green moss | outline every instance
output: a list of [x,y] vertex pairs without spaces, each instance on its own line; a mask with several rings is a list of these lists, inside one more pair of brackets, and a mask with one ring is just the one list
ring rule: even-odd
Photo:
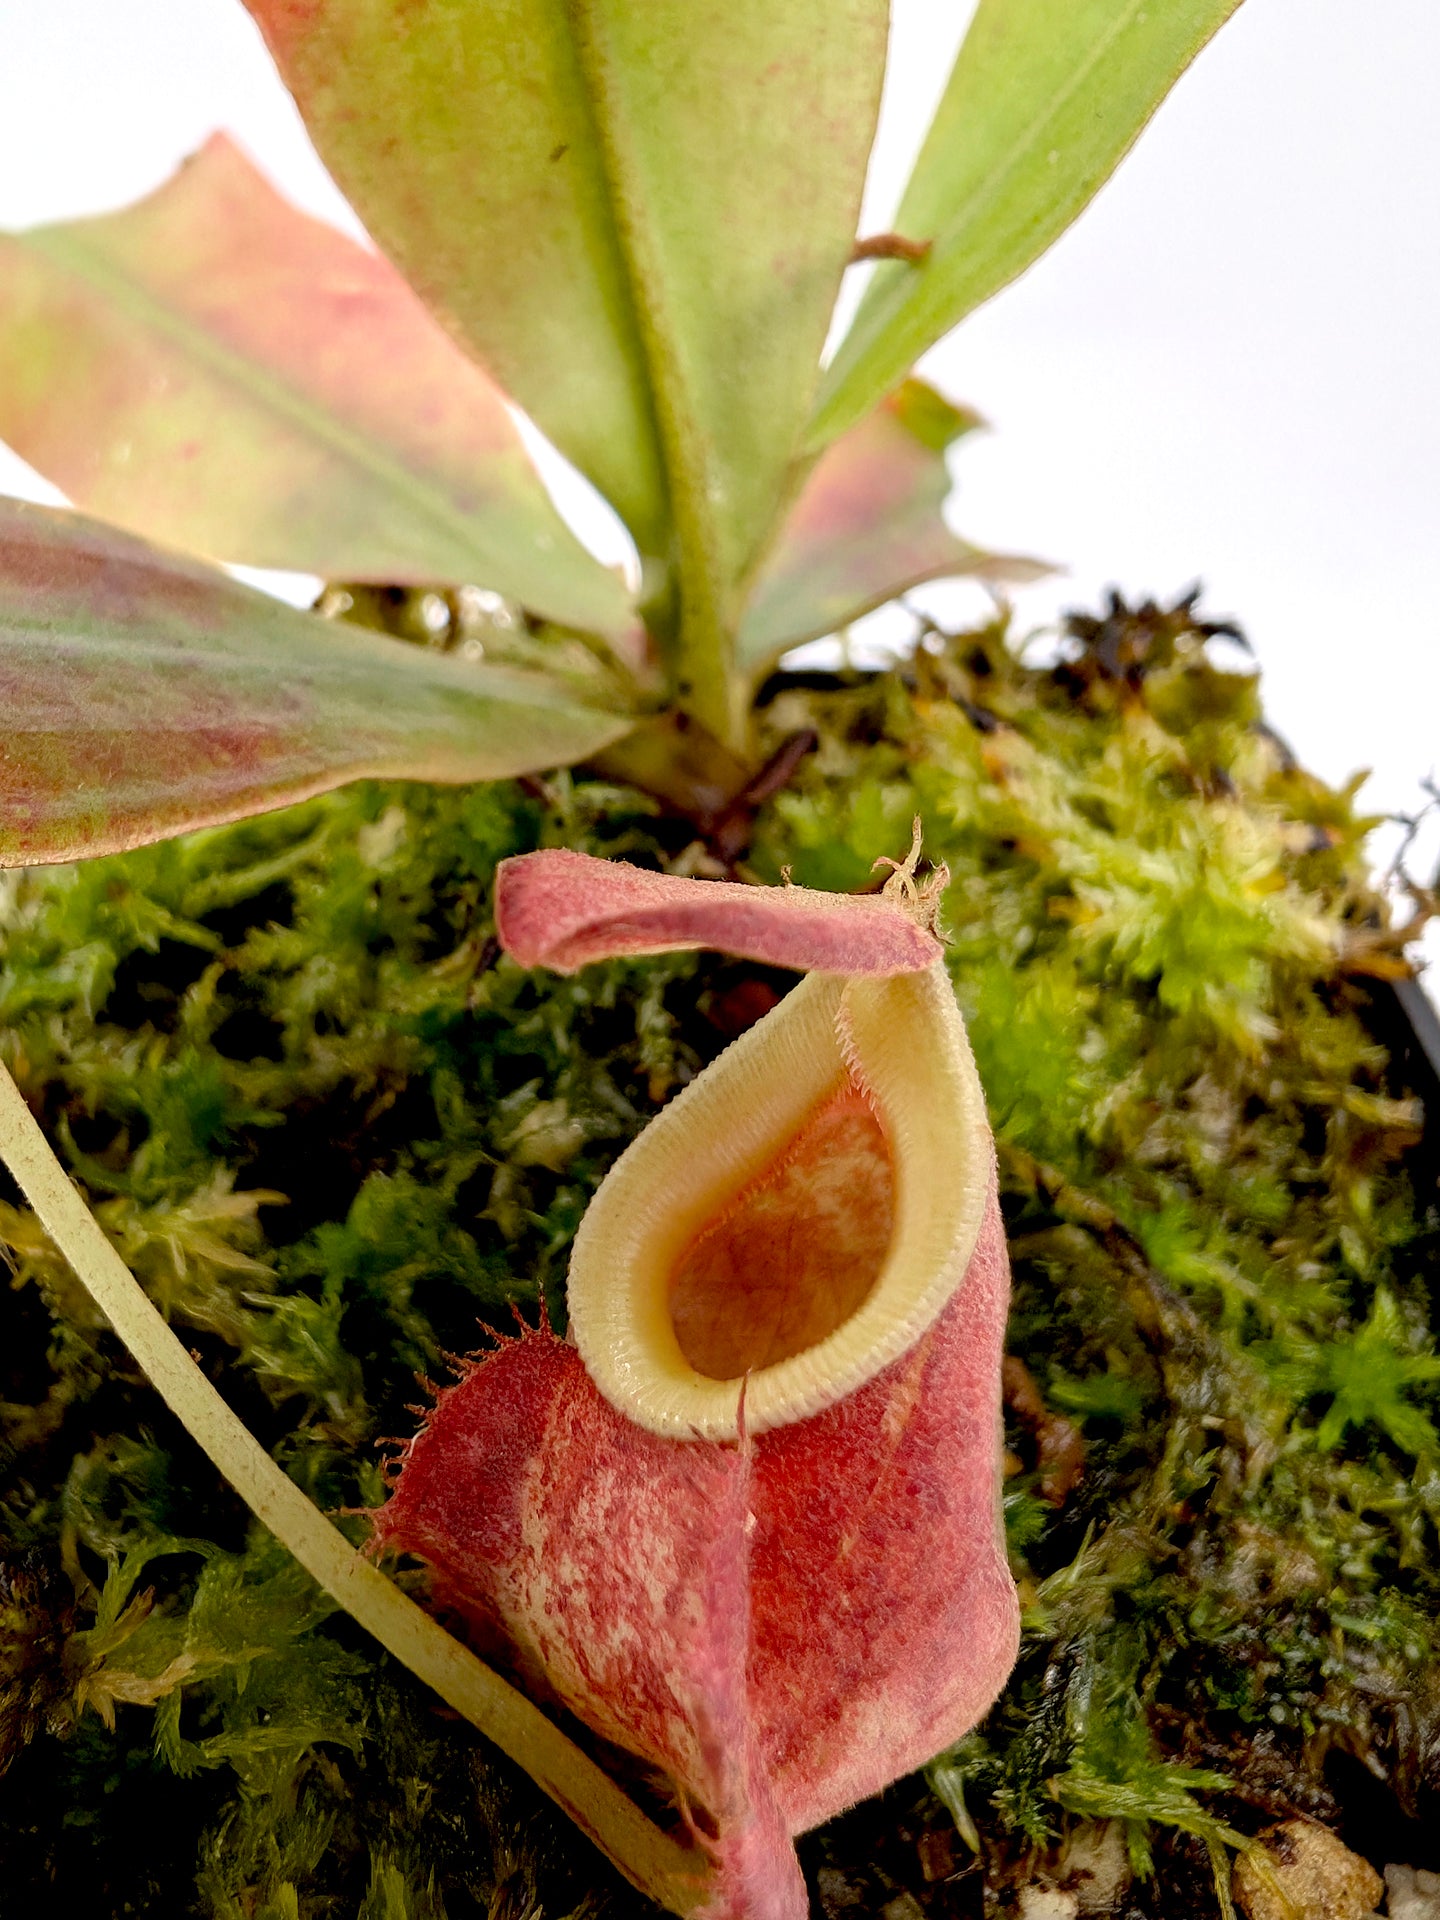
[[[955,1912],[929,1842],[960,1823],[994,1895],[1075,1820],[1123,1820],[1143,1914],[1213,1906],[1229,1849],[1278,1811],[1386,1821],[1402,1838],[1435,1804],[1416,1702],[1433,1686],[1440,1387],[1427,1274],[1435,1221],[1414,1169],[1421,1114],[1375,1038],[1374,973],[1388,961],[1352,802],[1300,772],[1259,724],[1254,679],[1216,668],[1189,613],[1110,610],[1058,671],[1019,665],[1000,628],[929,642],[903,673],[828,690],[782,690],[764,713],[771,739],[813,726],[822,744],[759,821],[755,875],[858,888],[922,813],[928,854],[950,864],[951,963],[995,1116],[1016,1283],[1010,1347],[1086,1445],[1079,1481],[1049,1478],[1041,1427],[1015,1419],[1005,1515],[1028,1622],[1022,1662],[996,1713],[933,1774],[805,1843],[825,1901]],[[494,861],[543,842],[655,862],[679,855],[691,830],[625,789],[563,776],[476,792],[360,787],[285,813],[78,869],[12,878],[4,903],[0,1047],[129,1263],[263,1441],[328,1510],[378,1499],[375,1441],[411,1428],[415,1383],[519,1306],[560,1314],[566,1251],[589,1196],[623,1144],[725,1041],[748,969],[690,955],[531,978],[495,953],[489,907]],[[530,1794],[323,1603],[217,1485],[90,1311],[30,1219],[0,1188],[0,1233],[12,1253],[0,1482],[0,1758],[10,1758],[0,1913],[67,1892],[90,1912],[440,1920],[534,1897],[543,1913],[633,1905]]]

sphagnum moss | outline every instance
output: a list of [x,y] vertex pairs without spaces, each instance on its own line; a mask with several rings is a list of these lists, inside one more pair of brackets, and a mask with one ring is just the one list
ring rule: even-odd
[[[1067,665],[1025,668],[998,628],[929,641],[904,670],[853,684],[776,683],[765,716],[775,742],[812,727],[822,743],[759,820],[752,872],[853,889],[923,814],[927,854],[950,865],[951,964],[994,1113],[1016,1284],[1007,1526],[1028,1615],[1025,1653],[1000,1707],[929,1775],[813,1835],[802,1847],[825,1910],[877,1911],[905,1893],[927,1913],[979,1914],[1085,1823],[1121,1822],[1125,1913],[1219,1910],[1232,1850],[1270,1819],[1311,1814],[1371,1854],[1421,1863],[1436,1805],[1437,1379],[1427,1261],[1437,1222],[1413,1154],[1424,1116],[1373,1037],[1375,981],[1392,963],[1352,801],[1299,771],[1261,724],[1254,678],[1216,667],[1192,613],[1114,608],[1077,629]],[[599,966],[567,981],[497,961],[488,915],[494,862],[544,843],[668,863],[693,831],[629,790],[569,776],[465,793],[360,786],[300,808],[76,869],[7,881],[0,1047],[125,1257],[265,1444],[329,1510],[380,1498],[375,1440],[412,1430],[415,1384],[519,1306],[559,1314],[567,1248],[587,1200],[621,1146],[788,978],[699,956]],[[634,1910],[528,1789],[359,1638],[221,1490],[94,1316],[12,1192],[0,1216],[15,1275],[4,1361],[0,1595],[1,1915],[65,1894],[88,1911],[428,1920],[486,1912]]]

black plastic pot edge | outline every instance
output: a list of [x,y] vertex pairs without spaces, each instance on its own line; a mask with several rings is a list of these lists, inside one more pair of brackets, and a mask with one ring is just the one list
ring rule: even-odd
[[1416,975],[1368,983],[1370,1001],[1364,1023],[1390,1056],[1390,1076],[1392,1084],[1417,1096],[1424,1106],[1424,1134],[1411,1156],[1414,1168],[1425,1186],[1440,1185],[1440,1014]]

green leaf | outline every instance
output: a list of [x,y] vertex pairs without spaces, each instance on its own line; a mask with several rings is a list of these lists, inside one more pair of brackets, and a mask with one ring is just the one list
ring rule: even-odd
[[908,238],[932,243],[921,263],[887,262],[877,268],[852,327],[828,371],[808,437],[812,448],[824,446],[869,411],[922,353],[971,311],[1023,272],[1077,217],[1122,158],[1179,76],[1240,0],[981,0],[897,215],[896,228]]
[[633,721],[583,704],[538,674],[463,662],[294,611],[194,561],[165,555],[117,530],[64,513],[0,499],[0,865],[41,863],[118,850],[264,810],[370,775],[458,782],[499,778],[580,758],[623,735]]
[[912,379],[821,456],[784,526],[775,551],[761,572],[740,628],[737,651],[740,663],[751,670],[764,666],[789,647],[836,630],[915,585],[940,576],[967,575],[995,581],[1026,581],[1047,571],[1041,562],[987,553],[954,536],[941,512],[951,487],[945,449],[981,423],[977,415],[957,409],[924,382]]
[[379,243],[510,393],[616,505],[648,557],[680,563],[682,642],[692,698],[729,728],[723,652],[735,586],[773,520],[814,389],[833,302],[853,241],[885,58],[886,0],[440,0],[247,0],[326,160]]
[[284,202],[231,142],[218,135],[172,181],[123,213],[0,238],[0,434],[80,505],[148,536],[219,559],[386,583],[467,582],[499,590],[549,619],[616,636],[635,621],[623,585],[577,542],[550,502],[497,389],[463,355],[386,262]]

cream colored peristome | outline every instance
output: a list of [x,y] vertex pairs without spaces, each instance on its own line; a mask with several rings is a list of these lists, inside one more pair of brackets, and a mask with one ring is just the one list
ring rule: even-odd
[[683,1250],[728,1201],[765,1170],[820,1100],[841,1083],[848,1066],[873,1101],[891,1145],[895,1181],[895,1229],[885,1262],[869,1294],[852,1316],[815,1346],[749,1375],[744,1394],[744,1426],[752,1435],[811,1416],[860,1387],[914,1344],[936,1318],[965,1276],[981,1227],[992,1179],[993,1151],[979,1078],[943,962],[925,972],[877,981],[813,973],[691,1083],[627,1149],[596,1193],[575,1240],[568,1286],[571,1333],[593,1381],[615,1408],[652,1432],[679,1438],[735,1438],[741,1383],[702,1376],[683,1356],[671,1320],[668,1283]]

